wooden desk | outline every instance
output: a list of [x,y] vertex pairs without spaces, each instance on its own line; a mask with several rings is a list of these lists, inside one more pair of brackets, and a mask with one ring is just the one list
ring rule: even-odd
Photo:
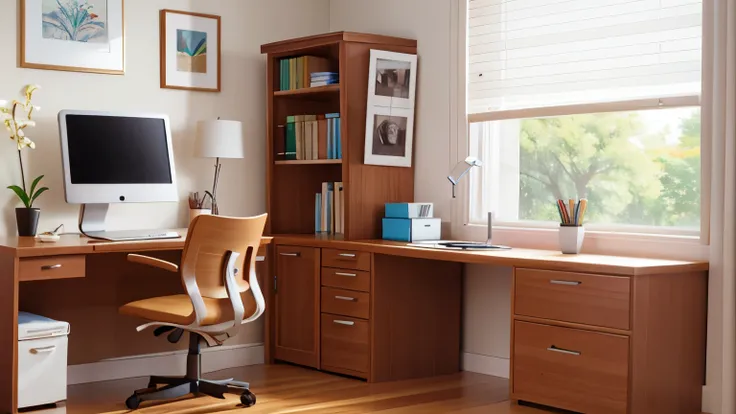
[[511,398],[582,412],[651,414],[699,413],[704,382],[708,263],[594,255],[564,255],[558,252],[523,249],[487,252],[420,248],[382,240],[348,241],[309,235],[277,235],[274,240],[277,293],[271,296],[276,315],[269,340],[273,358],[379,382],[459,372],[463,263],[509,266],[515,269],[511,297]]
[[[103,287],[104,291],[74,292],[53,292],[52,295],[87,295],[103,299],[118,298],[126,273],[134,273],[138,277],[151,277],[151,287],[162,289],[162,284],[153,280],[158,274],[156,269],[136,267],[132,271],[125,266],[124,254],[136,252],[149,252],[153,254],[163,254],[167,259],[176,260],[184,246],[187,229],[176,229],[183,237],[179,239],[110,243],[93,241],[79,236],[63,236],[58,243],[42,243],[34,238],[8,237],[0,240],[0,413],[15,413],[17,402],[17,320],[20,302],[20,282],[46,280],[53,284],[68,279],[88,278],[93,275],[98,276],[102,286],[91,284],[87,290]],[[265,246],[271,243],[271,237],[263,237],[259,255],[265,255]],[[55,299],[51,297],[38,298],[28,298],[29,303]],[[173,286],[180,287],[180,282],[168,279],[166,290]],[[73,351],[95,354],[94,344],[90,344],[89,349]],[[145,282],[142,290],[140,284],[134,286],[137,291],[146,290]],[[75,288],[85,287],[85,284],[76,284]],[[103,338],[114,342],[116,338]],[[106,280],[109,272],[109,285]],[[87,309],[93,312],[99,309]]]

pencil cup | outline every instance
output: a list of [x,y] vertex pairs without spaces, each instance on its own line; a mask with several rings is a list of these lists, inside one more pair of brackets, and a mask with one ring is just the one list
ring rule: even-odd
[[211,215],[211,209],[190,209],[189,212],[190,224],[197,217],[201,215]]
[[561,225],[559,229],[559,239],[560,249],[563,254],[576,254],[580,253],[584,238],[585,231],[583,226],[567,226]]

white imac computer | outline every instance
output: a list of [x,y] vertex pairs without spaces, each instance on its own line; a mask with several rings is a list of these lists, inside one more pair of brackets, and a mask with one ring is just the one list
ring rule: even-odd
[[106,231],[105,220],[110,203],[167,202],[177,202],[178,198],[169,119],[164,115],[65,110],[58,114],[66,203],[81,204],[79,223],[80,232],[89,237],[102,240],[119,241],[172,238],[180,237],[178,233],[150,230],[120,231],[112,232]]

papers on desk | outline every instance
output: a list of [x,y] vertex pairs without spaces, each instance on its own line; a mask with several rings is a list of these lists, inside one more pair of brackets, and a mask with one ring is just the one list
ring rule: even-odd
[[435,241],[426,241],[422,242],[408,243],[407,246],[431,249],[449,250],[458,251],[490,251],[509,250],[511,247],[504,246],[482,247],[464,247],[448,246],[444,243],[463,243],[484,245],[485,243],[450,240],[439,240]]

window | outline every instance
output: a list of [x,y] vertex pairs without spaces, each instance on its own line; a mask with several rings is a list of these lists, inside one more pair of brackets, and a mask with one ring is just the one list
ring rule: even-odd
[[485,223],[487,211],[495,211],[497,221],[512,226],[538,227],[551,226],[560,221],[554,202],[557,198],[588,198],[590,207],[585,219],[589,227],[613,231],[698,235],[701,227],[701,138],[700,123],[702,0],[468,0],[467,112],[470,118],[468,152],[486,162],[483,168],[472,171],[469,189],[468,223]]

